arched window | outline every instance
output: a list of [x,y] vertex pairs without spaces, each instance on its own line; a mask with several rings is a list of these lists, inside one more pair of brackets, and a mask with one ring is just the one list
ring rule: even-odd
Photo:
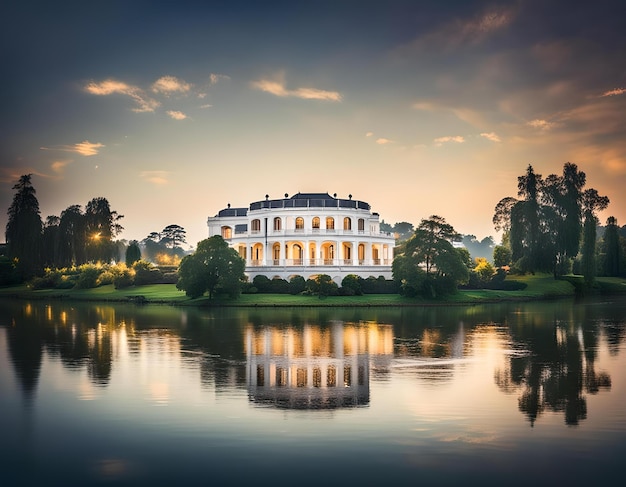
[[351,218],[347,217],[345,217],[343,221],[343,229],[346,230],[351,230]]
[[261,227],[261,223],[259,219],[253,219],[251,223],[251,229],[253,233],[257,233],[260,232]]
[[273,221],[273,225],[274,231],[280,231],[282,228],[282,221],[280,217],[275,217]]
[[359,219],[358,220],[358,231],[360,232],[364,232],[365,224],[365,220],[361,218]]
[[231,239],[232,237],[232,228],[228,226],[222,226],[221,229],[221,234],[222,238],[227,239]]
[[273,246],[273,254],[274,264],[277,265],[278,265],[280,258],[280,245],[279,243],[275,243]]
[[304,219],[301,217],[297,217],[295,221],[295,229],[298,230],[303,230],[304,228]]
[[326,229],[329,230],[334,230],[334,218],[332,217],[327,217],[326,220]]
[[302,265],[303,263],[303,251],[302,247],[298,244],[293,245],[293,253],[294,265]]
[[312,228],[315,229],[319,230],[320,228],[320,218],[318,217],[314,217],[312,220]]

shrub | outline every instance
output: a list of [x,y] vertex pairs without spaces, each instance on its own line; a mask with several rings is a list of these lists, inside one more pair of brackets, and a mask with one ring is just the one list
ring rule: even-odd
[[301,275],[297,275],[290,278],[288,292],[293,295],[299,294],[305,291],[306,287],[306,281]]
[[275,278],[271,280],[270,291],[271,293],[282,294],[287,294],[289,291],[289,283],[285,280],[281,278]]
[[132,267],[135,273],[134,282],[136,286],[158,283],[162,278],[162,274],[160,270],[155,267],[152,263],[142,260],[138,260],[140,261],[135,262]]
[[272,285],[271,281],[267,276],[263,275],[258,275],[253,278],[252,285],[256,287],[259,293],[267,293],[271,292],[271,285]]
[[119,271],[113,278],[113,282],[115,289],[121,289],[129,287],[134,284],[134,274],[132,269],[124,268]]
[[342,293],[344,295],[362,295],[363,293],[361,281],[364,280],[358,276],[353,274],[349,274],[343,278],[341,285]]
[[75,287],[79,289],[84,289],[93,288],[97,287],[98,279],[102,271],[101,267],[99,267],[93,264],[84,264],[79,267],[79,273],[78,278],[76,282]]

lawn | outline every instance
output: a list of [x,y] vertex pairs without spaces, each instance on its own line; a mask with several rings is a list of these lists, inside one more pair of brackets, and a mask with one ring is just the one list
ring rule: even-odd
[[[106,301],[126,301],[142,303],[162,303],[178,305],[249,306],[289,307],[304,306],[341,306],[345,307],[358,306],[402,306],[455,305],[513,300],[524,300],[552,298],[574,295],[574,285],[566,280],[556,280],[548,273],[523,276],[515,276],[508,279],[526,283],[527,287],[522,290],[513,291],[493,290],[462,290],[455,294],[441,299],[429,300],[422,298],[408,298],[392,294],[372,294],[361,296],[332,296],[322,297],[314,296],[271,294],[244,294],[235,300],[221,298],[210,301],[207,296],[191,300],[173,284],[155,284],[116,290],[111,284],[91,289],[77,289],[61,290],[49,289],[32,291],[25,286],[19,286],[0,289],[0,296],[34,299],[56,299]],[[609,290],[626,292],[626,279],[602,278],[600,282]]]

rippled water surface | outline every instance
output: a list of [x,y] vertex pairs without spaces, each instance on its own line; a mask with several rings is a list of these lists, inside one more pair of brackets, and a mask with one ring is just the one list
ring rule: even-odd
[[626,447],[626,299],[519,303],[465,307],[346,309],[228,309],[206,310],[169,307],[0,300],[0,485],[417,485],[470,485],[596,485],[621,476]]

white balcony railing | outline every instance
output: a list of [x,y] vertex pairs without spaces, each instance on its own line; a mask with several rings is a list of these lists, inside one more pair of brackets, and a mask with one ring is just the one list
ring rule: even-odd
[[338,267],[347,266],[372,266],[391,265],[393,259],[271,259],[267,261],[256,259],[248,261],[248,265],[253,267],[268,266],[280,267],[303,266],[334,266]]

